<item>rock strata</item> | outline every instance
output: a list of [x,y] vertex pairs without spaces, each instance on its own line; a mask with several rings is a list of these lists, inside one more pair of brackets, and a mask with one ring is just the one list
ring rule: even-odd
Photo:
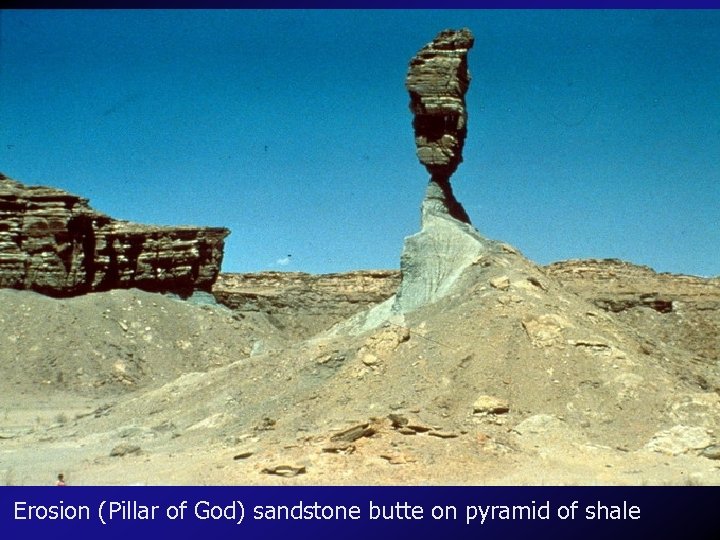
[[223,256],[224,239],[230,232],[224,228],[179,226],[175,227],[142,225],[114,219],[96,211],[88,205],[88,200],[53,187],[29,187],[0,174],[0,287],[35,291],[54,296],[67,296],[119,288],[137,288],[149,291],[163,291],[187,294],[195,290],[210,290],[219,272]]
[[457,280],[467,267],[482,254],[491,249],[493,243],[482,237],[470,223],[468,215],[452,193],[450,178],[462,160],[462,151],[467,131],[467,113],[464,99],[471,79],[467,65],[467,54],[474,41],[472,33],[467,29],[443,31],[411,59],[406,80],[406,87],[410,95],[410,108],[414,115],[413,123],[418,158],[431,175],[421,209],[421,231],[406,238],[401,259],[402,281],[391,311],[397,313],[405,313],[434,302],[449,293]]
[[475,40],[469,29],[456,30],[444,30],[430,43],[425,46],[411,59],[406,80],[406,87],[410,95],[410,109],[414,116],[413,123],[418,158],[432,176],[426,196],[426,204],[441,205],[455,218],[464,222],[470,222],[469,218],[462,206],[453,196],[450,184],[450,177],[462,161],[462,152],[467,132],[467,115],[465,96],[471,79],[467,64],[467,54]]
[[720,360],[720,278],[706,278],[695,276],[657,273],[647,266],[641,266],[615,259],[592,259],[556,262],[546,267],[547,274],[558,280],[568,290],[576,293],[615,318],[632,326],[648,336],[654,336],[655,343],[648,341],[645,351],[650,352],[661,342],[670,343],[693,352],[696,360],[704,364],[716,365]]
[[418,158],[433,177],[449,178],[462,160],[462,151],[467,131],[467,114],[465,104],[465,95],[469,87],[470,77],[467,65],[467,54],[474,42],[473,34],[467,29],[457,30],[444,30],[430,43],[425,46],[411,59],[406,80],[406,87],[410,94],[410,108],[414,116],[413,126],[415,131]]
[[292,339],[305,339],[365,309],[384,301],[396,292],[400,278],[399,272],[391,270],[369,270],[337,274],[316,275],[296,272],[272,272],[237,274],[222,273],[213,287],[213,295],[217,301],[240,314],[259,312],[267,314],[271,322],[281,329]]
[[421,207],[421,230],[405,239],[400,265],[402,277],[397,294],[367,311],[361,313],[335,328],[334,332],[360,333],[379,326],[390,320],[399,325],[406,314],[430,304],[451,293],[461,275],[482,255],[497,247],[497,243],[484,238],[470,223],[469,216],[451,191],[450,178],[462,160],[462,151],[467,131],[467,113],[465,99],[470,80],[466,56],[475,41],[469,29],[441,31],[433,41],[423,47],[410,61],[405,86],[409,93],[418,158],[431,175]]

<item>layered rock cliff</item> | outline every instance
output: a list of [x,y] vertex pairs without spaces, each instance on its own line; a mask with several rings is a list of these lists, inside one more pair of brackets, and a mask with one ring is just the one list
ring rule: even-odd
[[616,319],[636,329],[641,335],[650,336],[645,340],[644,348],[648,353],[663,346],[673,346],[691,352],[694,361],[706,365],[720,366],[720,278],[703,278],[694,276],[657,273],[647,266],[641,266],[615,259],[558,261],[546,267],[546,272],[561,283],[563,287],[575,293],[609,313]]
[[0,174],[0,287],[31,290],[54,296],[70,296],[89,292],[132,287],[152,291],[164,291],[186,294],[196,290],[210,290],[219,272],[223,256],[224,239],[230,232],[224,228],[180,226],[174,227],[143,225],[117,220],[96,211],[88,205],[88,200],[59,189],[48,187],[29,187]]
[[265,315],[290,340],[306,339],[361,311],[384,301],[396,292],[400,279],[399,272],[394,270],[366,270],[341,273],[316,275],[296,272],[273,272],[234,274],[220,274],[212,292],[217,301],[242,315],[257,312]]

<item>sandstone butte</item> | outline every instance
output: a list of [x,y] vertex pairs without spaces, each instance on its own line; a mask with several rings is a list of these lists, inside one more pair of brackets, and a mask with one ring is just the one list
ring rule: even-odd
[[462,153],[467,132],[468,117],[465,98],[471,80],[467,60],[468,51],[474,45],[474,37],[469,29],[452,30],[448,29],[440,32],[433,41],[424,46],[410,61],[405,85],[410,95],[410,109],[413,114],[413,125],[418,158],[431,175],[426,198],[426,206],[431,198],[444,207],[453,218],[469,224],[470,220],[460,203],[455,200],[450,185],[450,178],[462,161]]
[[31,290],[57,297],[121,288],[137,288],[153,292],[172,292],[187,296],[194,290],[210,291],[221,267],[225,238],[230,230],[221,227],[165,226],[144,225],[114,219],[91,208],[87,200],[59,189],[48,187],[29,187],[0,174],[0,287]]

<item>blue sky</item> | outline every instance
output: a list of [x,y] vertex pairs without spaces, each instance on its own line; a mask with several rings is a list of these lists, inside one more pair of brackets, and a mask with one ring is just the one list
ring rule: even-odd
[[509,242],[540,264],[570,258],[617,257],[665,271],[703,275],[720,275],[720,15],[720,11],[431,11],[427,10],[343,11],[4,11],[0,12],[0,171],[25,183],[53,185],[90,198],[92,206],[114,217],[146,223],[228,226],[224,271],[288,270],[318,272],[398,267],[403,238],[419,229],[419,208],[428,176],[416,158],[404,79],[409,59],[442,28],[470,27],[477,39],[468,59],[473,78],[468,96],[469,130],[463,161],[453,178],[453,187],[478,230],[488,237]]

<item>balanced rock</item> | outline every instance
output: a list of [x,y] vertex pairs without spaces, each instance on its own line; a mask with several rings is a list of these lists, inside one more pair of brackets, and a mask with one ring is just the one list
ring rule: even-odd
[[333,329],[333,333],[344,332],[362,333],[390,321],[401,326],[405,314],[435,302],[451,293],[460,278],[480,257],[500,248],[497,242],[486,239],[471,225],[469,216],[451,191],[450,178],[462,160],[462,152],[467,130],[467,113],[465,99],[470,80],[466,56],[475,41],[469,29],[441,31],[433,41],[422,48],[410,61],[405,86],[409,93],[418,158],[431,175],[421,207],[421,230],[405,239],[400,263],[402,276],[397,293],[382,303],[365,312],[360,313]]
[[147,226],[113,219],[88,207],[88,200],[52,187],[29,187],[0,174],[0,288],[31,290],[54,296],[67,296],[119,288],[138,288],[150,291],[163,291],[188,294],[195,290],[210,290],[219,272],[223,256],[224,239],[230,232],[224,228]]
[[482,237],[470,223],[470,219],[461,204],[455,198],[450,187],[450,177],[462,160],[462,151],[467,131],[467,114],[464,97],[470,80],[467,64],[467,52],[472,47],[474,39],[469,29],[443,31],[412,58],[406,80],[406,87],[410,95],[410,108],[414,115],[415,140],[420,161],[432,175],[421,208],[421,231],[406,238],[401,259],[402,280],[393,308],[394,312],[404,313],[433,302],[448,294],[461,274],[481,255],[491,249],[493,243]]
[[406,87],[410,95],[410,109],[414,116],[413,123],[418,158],[432,176],[423,207],[423,212],[429,206],[437,206],[459,220],[469,223],[469,218],[463,207],[453,196],[449,179],[462,161],[462,152],[467,132],[467,114],[465,96],[471,79],[467,64],[467,54],[475,40],[469,29],[456,30],[444,30],[430,43],[426,45],[411,59],[406,80]]
[[464,98],[471,80],[467,65],[467,54],[475,39],[469,29],[456,30],[444,30],[430,43],[424,47],[411,59],[406,80],[406,87],[411,96],[410,108],[414,115],[413,123],[418,157],[433,177],[439,176],[449,178],[462,160],[462,150],[467,131],[467,115]]

